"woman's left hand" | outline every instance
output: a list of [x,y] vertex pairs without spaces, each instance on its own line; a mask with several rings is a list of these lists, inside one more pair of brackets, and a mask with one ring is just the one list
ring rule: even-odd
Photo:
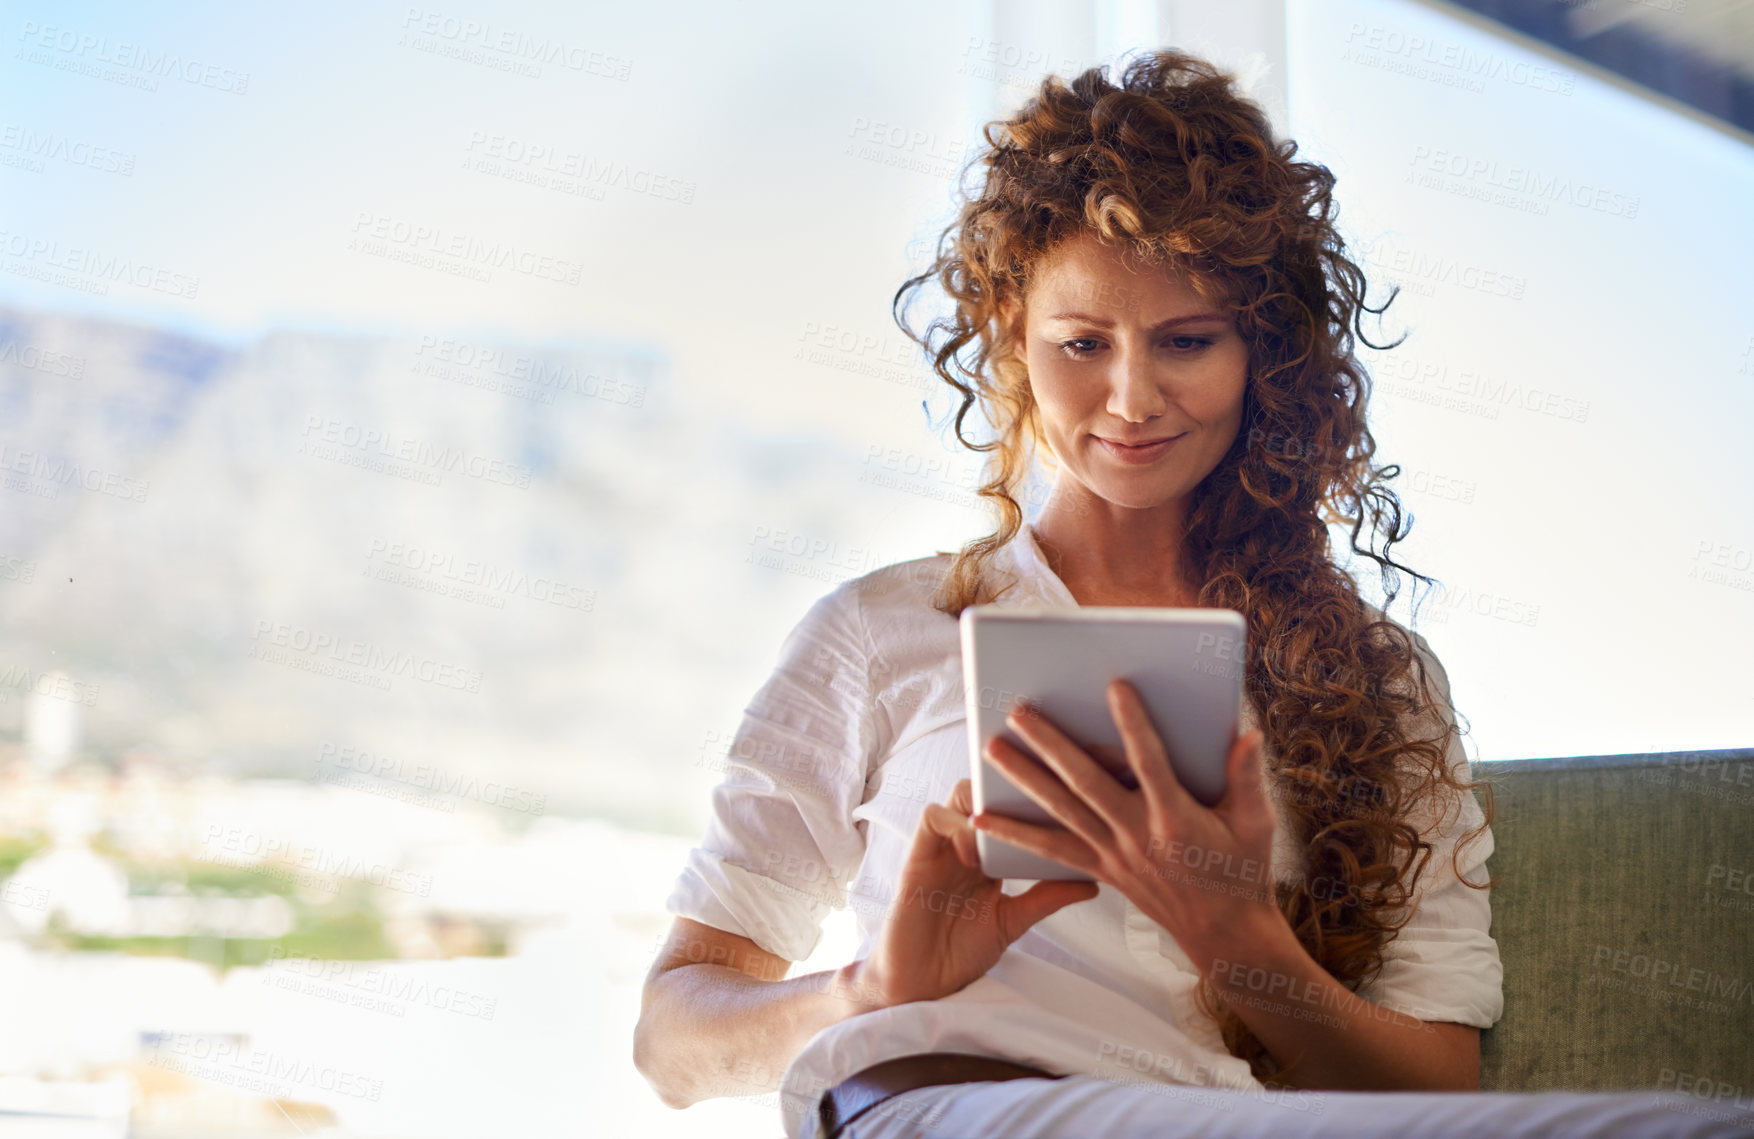
[[1061,862],[1115,888],[1173,935],[1202,973],[1214,958],[1228,956],[1231,941],[1266,922],[1283,921],[1274,899],[1270,868],[1275,821],[1260,767],[1264,735],[1257,729],[1235,737],[1226,760],[1226,795],[1211,808],[1200,803],[1181,785],[1134,686],[1116,679],[1106,692],[1139,791],[1129,790],[1039,712],[1020,704],[1006,723],[1046,761],[1047,770],[998,736],[989,743],[986,757],[1068,830],[1062,831],[982,812],[974,817],[974,826],[1016,847]]

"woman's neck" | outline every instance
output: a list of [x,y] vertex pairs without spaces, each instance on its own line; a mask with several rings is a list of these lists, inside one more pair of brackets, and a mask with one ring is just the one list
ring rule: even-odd
[[1197,607],[1199,586],[1182,576],[1179,538],[1174,544],[1162,539],[1142,543],[1136,531],[1117,541],[1109,541],[1085,528],[1055,524],[1050,515],[1044,514],[1043,519],[1031,528],[1049,566],[1081,606],[1124,606]]

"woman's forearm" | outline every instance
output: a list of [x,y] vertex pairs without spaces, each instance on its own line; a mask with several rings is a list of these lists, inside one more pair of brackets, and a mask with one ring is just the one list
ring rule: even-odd
[[1202,972],[1286,1072],[1287,1083],[1314,1090],[1475,1090],[1478,1086],[1478,1032],[1468,1026],[1424,1021],[1359,997],[1339,983],[1308,954],[1281,915],[1264,916],[1255,930],[1227,932],[1225,948],[1218,949],[1201,962]]
[[690,964],[668,970],[650,984],[635,1035],[635,1064],[668,1106],[682,1108],[709,1098],[753,1095],[776,1089],[784,1069],[810,1039],[823,1028],[866,1010],[851,966],[783,979],[763,980],[722,964]]

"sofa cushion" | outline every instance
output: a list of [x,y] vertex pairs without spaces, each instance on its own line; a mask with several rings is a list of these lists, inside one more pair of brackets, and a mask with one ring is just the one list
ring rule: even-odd
[[1482,1036],[1482,1089],[1510,1091],[1661,1088],[1717,1100],[1754,1097],[1754,749],[1724,751],[1494,762],[1474,764],[1475,777],[1489,781],[1495,801],[1492,926],[1504,964],[1504,1016]]

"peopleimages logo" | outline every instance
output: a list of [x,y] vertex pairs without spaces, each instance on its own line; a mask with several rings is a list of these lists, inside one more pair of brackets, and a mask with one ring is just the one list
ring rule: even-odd
[[394,891],[424,897],[432,896],[433,876],[378,862],[369,862],[355,854],[336,851],[312,844],[288,840],[218,823],[208,823],[202,842],[204,861],[243,868],[279,869],[292,868],[316,875],[360,881]]
[[49,375],[73,379],[83,378],[86,361],[84,357],[47,349],[30,343],[21,344],[15,340],[0,341],[0,365],[13,364]]
[[0,441],[0,473],[39,481],[50,487],[71,486],[126,501],[145,502],[149,487],[148,482],[80,463],[66,456],[52,457],[41,452],[18,449]]
[[1390,234],[1359,244],[1359,252],[1364,261],[1404,279],[1409,289],[1422,295],[1435,295],[1434,286],[1449,285],[1515,300],[1523,299],[1528,283],[1526,277],[1397,244]]
[[518,246],[508,241],[490,240],[407,219],[360,210],[353,225],[354,247],[360,252],[385,256],[390,248],[406,250],[422,267],[436,267],[431,258],[445,259],[453,264],[479,270],[502,269],[535,278],[576,286],[582,281],[583,263]]
[[[511,70],[534,77],[539,75],[539,65],[552,64],[568,70],[626,82],[630,76],[631,60],[560,39],[409,6],[400,25],[406,35],[420,36],[464,50],[464,61],[481,63],[496,57]],[[414,40],[407,45],[423,49],[428,46]]]
[[447,985],[433,985],[415,975],[359,962],[312,958],[288,953],[281,945],[273,945],[269,951],[268,978],[277,987],[337,1001],[359,1008],[403,1017],[408,1005],[419,1005],[465,1017],[493,1020],[498,1000]]
[[518,812],[540,815],[545,811],[547,794],[528,791],[499,781],[454,771],[446,771],[429,762],[411,764],[390,755],[324,741],[320,746],[315,762],[319,781],[335,782],[351,772],[441,795],[467,799]]
[[1754,1003],[1754,984],[1740,978],[1621,948],[1596,945],[1591,963],[1599,968],[1605,963],[1610,971],[1673,989],[1702,993],[1711,998],[1722,998],[1739,1003]]
[[1512,85],[1570,97],[1575,88],[1576,75],[1563,70],[1518,60],[1493,52],[1480,52],[1464,44],[1446,42],[1381,26],[1355,22],[1350,25],[1341,59],[1374,66],[1372,57],[1360,54],[1367,51],[1381,57],[1418,64],[1452,73],[1455,79],[1470,81],[1472,90],[1480,90],[1479,79],[1497,79]]
[[97,171],[131,177],[137,159],[136,155],[53,132],[39,132],[16,123],[0,124],[0,150],[12,151],[33,170],[40,172],[46,160],[56,160]]
[[[140,73],[135,78],[151,83],[149,90],[157,89],[148,77],[173,79],[227,93],[243,94],[247,91],[250,74],[167,51],[156,51],[149,47],[77,30],[25,20],[18,38],[28,48],[62,53],[63,62],[74,65],[65,69],[89,73],[86,69],[104,65],[120,70]],[[53,62],[54,58],[33,51],[32,62]]]
[[1415,168],[1467,182],[1474,182],[1546,202],[1559,202],[1630,219],[1636,218],[1640,203],[1639,196],[1621,194],[1605,187],[1520,165],[1501,165],[1497,159],[1416,144],[1409,161]]
[[45,271],[63,270],[72,275],[71,280],[83,279],[95,289],[107,290],[107,283],[124,283],[143,289],[185,299],[196,299],[201,282],[199,277],[81,245],[64,244],[59,238],[0,230],[0,252]]
[[326,674],[338,668],[378,682],[370,686],[387,689],[392,678],[402,677],[478,694],[483,676],[480,671],[436,659],[286,623],[257,620],[252,638],[251,658],[298,667],[293,661],[308,661],[316,666],[305,670]]
[[546,404],[554,404],[557,393],[570,390],[581,396],[632,408],[642,408],[652,372],[652,362],[636,358],[599,361],[583,368],[571,362],[452,339],[424,335],[413,353],[412,370],[417,373],[471,387],[482,388]]
[[100,689],[98,685],[75,680],[65,674],[53,669],[45,671],[14,665],[0,666],[0,688],[14,688],[43,697],[86,706],[96,705]]
[[444,471],[520,489],[528,488],[533,472],[531,467],[409,437],[400,437],[390,431],[337,418],[311,414],[306,416],[299,453],[403,477],[419,476],[418,480],[437,486]]
[[193,1033],[159,1031],[142,1034],[141,1047],[150,1054],[146,1063],[245,1091],[281,1097],[308,1097],[316,1091],[378,1102],[382,1093],[381,1079],[282,1053],[246,1047],[245,1038],[235,1035],[218,1037]]
[[[373,537],[369,543],[365,561],[375,563],[380,579],[385,579],[382,571],[403,570],[422,578],[445,580],[463,588],[481,591],[497,600],[499,596],[515,596],[568,609],[589,611],[594,607],[595,593],[544,575],[534,575],[410,543],[393,542]],[[368,566],[367,575],[374,574],[373,566]]]

